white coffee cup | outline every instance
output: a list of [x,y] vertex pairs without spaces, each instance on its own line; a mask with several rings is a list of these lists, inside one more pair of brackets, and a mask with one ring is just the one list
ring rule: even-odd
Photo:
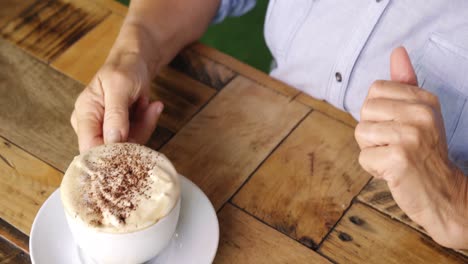
[[90,258],[97,263],[106,263],[132,264],[145,262],[153,258],[163,250],[169,243],[174,234],[179,216],[181,199],[180,197],[172,210],[164,217],[152,225],[144,229],[126,233],[106,233],[92,228],[75,219],[65,211],[68,224],[75,241],[87,258]]

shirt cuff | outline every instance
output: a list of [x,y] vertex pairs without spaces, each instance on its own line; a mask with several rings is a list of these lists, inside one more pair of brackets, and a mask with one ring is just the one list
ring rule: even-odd
[[256,0],[221,0],[220,3],[216,16],[213,18],[212,23],[213,24],[219,23],[223,21],[226,17],[233,16],[235,17],[240,16],[246,13],[254,8],[256,4]]

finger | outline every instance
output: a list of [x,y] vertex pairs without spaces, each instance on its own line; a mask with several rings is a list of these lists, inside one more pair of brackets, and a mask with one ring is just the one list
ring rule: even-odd
[[383,99],[377,98],[379,99],[372,99],[365,101],[364,105],[361,111],[361,121],[372,121],[376,122],[385,121],[398,121],[407,124],[423,124],[425,125],[433,123],[435,116],[434,109],[428,105],[419,103],[409,103],[401,100]]
[[128,135],[129,125],[129,106],[131,102],[131,98],[126,89],[108,89],[105,93],[105,104],[104,123],[103,127],[104,135],[104,143],[113,143],[126,141]]
[[360,154],[359,158],[359,162],[363,169],[375,177],[386,180],[389,186],[397,186],[402,179],[400,176],[405,175],[405,171],[409,168],[409,161],[406,153],[402,147],[393,145],[389,146],[382,146],[363,149]]
[[101,127],[102,129],[101,123],[91,116],[84,116],[78,119],[78,124],[77,129],[78,133],[79,145],[80,152],[82,153],[95,146],[103,144],[103,140]]
[[420,144],[423,136],[422,132],[414,126],[402,124],[401,122],[388,121],[380,122],[374,122],[362,121],[356,126],[355,135],[356,140],[361,149],[382,146],[403,144],[407,146],[416,146]]
[[391,55],[390,62],[390,70],[392,82],[393,81],[411,85],[416,86],[418,85],[417,78],[415,72],[408,54],[404,47],[399,47],[394,49]]
[[134,122],[137,120],[141,119],[144,112],[145,112],[149,105],[149,99],[147,96],[143,95],[130,107],[129,115],[130,123]]
[[88,103],[76,108],[76,123],[79,146],[80,152],[82,153],[95,146],[103,144],[102,129],[102,120],[100,117],[103,111],[102,107],[98,105],[93,105],[92,103]]
[[376,147],[374,148],[369,148],[363,149],[359,155],[359,164],[361,164],[362,168],[366,171],[373,176],[377,178],[382,178],[383,173],[387,166],[387,162],[386,158],[388,158],[388,147]]
[[383,178],[383,177],[388,166],[388,160],[390,152],[390,147],[386,146],[377,146],[379,147],[366,148],[361,151],[359,157],[359,162],[363,169],[373,176],[377,178]]
[[148,141],[155,129],[161,113],[162,113],[164,106],[161,102],[153,102],[147,106],[147,108],[143,110],[137,111],[138,117],[131,123],[131,127],[129,135],[129,141],[144,144]]
[[384,98],[398,100],[403,100],[408,102],[419,103],[425,103],[435,107],[439,105],[438,99],[436,96],[429,92],[416,86],[407,85],[392,81],[377,80],[373,83],[370,88],[366,100],[378,98]]
[[391,144],[395,144],[400,142],[400,131],[399,126],[396,122],[390,121],[380,122],[376,122],[362,121],[356,126],[355,131],[355,137],[358,144],[361,149],[369,148],[370,147],[385,146]]

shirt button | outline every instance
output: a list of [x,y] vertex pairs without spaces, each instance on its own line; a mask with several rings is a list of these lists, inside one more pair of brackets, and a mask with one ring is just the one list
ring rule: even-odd
[[337,82],[341,82],[342,80],[342,76],[340,72],[336,72],[335,74],[335,78]]

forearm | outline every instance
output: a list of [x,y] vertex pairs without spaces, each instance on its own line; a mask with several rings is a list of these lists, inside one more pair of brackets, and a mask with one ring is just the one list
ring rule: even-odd
[[108,57],[107,63],[118,64],[122,57],[129,54],[137,56],[143,60],[151,78],[156,73],[161,66],[166,64],[185,46],[193,42],[202,36],[216,12],[219,5],[220,0],[194,0],[190,1],[178,0],[132,0],[128,14],[123,24],[120,32]]

